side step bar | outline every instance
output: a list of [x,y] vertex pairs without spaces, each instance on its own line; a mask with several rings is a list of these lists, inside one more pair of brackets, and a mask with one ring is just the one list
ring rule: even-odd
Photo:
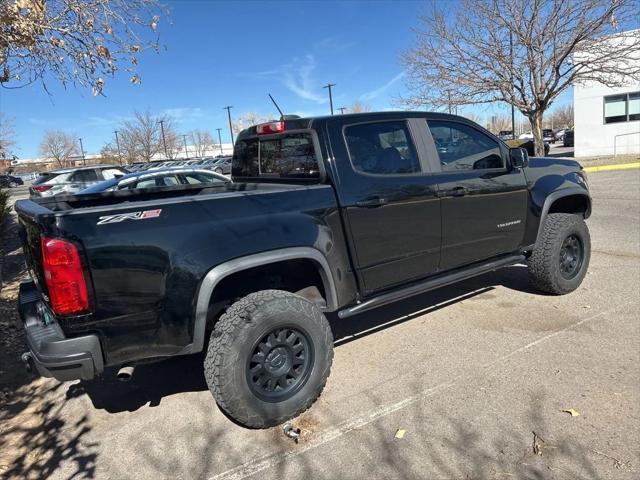
[[347,318],[366,311],[375,308],[409,297],[432,290],[495,270],[503,267],[520,263],[525,262],[525,256],[521,254],[515,254],[499,258],[483,264],[444,274],[398,290],[382,294],[367,300],[356,305],[338,312],[338,318]]

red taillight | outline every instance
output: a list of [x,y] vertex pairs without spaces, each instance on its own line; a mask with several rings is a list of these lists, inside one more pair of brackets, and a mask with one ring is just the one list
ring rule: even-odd
[[77,248],[74,244],[64,240],[42,237],[41,242],[43,269],[52,309],[56,314],[65,315],[81,313],[88,310],[89,302],[86,284]]
[[37,186],[32,186],[31,188],[36,191],[40,192],[44,192],[52,188],[52,185],[41,185]]
[[282,121],[276,121],[257,125],[256,127],[258,135],[264,135],[269,134],[280,133],[285,131],[285,122],[281,120]]

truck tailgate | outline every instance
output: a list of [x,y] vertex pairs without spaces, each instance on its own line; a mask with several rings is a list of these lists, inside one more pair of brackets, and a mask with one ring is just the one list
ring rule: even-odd
[[18,200],[15,205],[15,209],[18,214],[18,218],[20,227],[19,230],[27,267],[32,278],[40,291],[46,293],[43,268],[42,263],[41,238],[44,231],[49,228],[55,225],[55,218],[52,211],[30,200]]

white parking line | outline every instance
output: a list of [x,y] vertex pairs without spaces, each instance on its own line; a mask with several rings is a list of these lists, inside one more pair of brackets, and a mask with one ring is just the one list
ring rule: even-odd
[[[265,456],[245,463],[209,478],[209,480],[241,480],[262,471],[276,466],[289,458],[297,456],[328,443],[350,432],[355,429],[360,428],[402,409],[416,402],[427,398],[459,384],[461,380],[478,377],[480,373],[473,375],[459,375],[450,382],[446,382],[422,391],[395,403],[383,406],[369,412],[365,415],[348,420],[328,429],[307,444],[298,448]],[[483,372],[518,354],[528,350],[560,334],[603,316],[607,315],[633,304],[640,304],[640,302],[630,301],[609,310],[598,313],[570,325],[564,328],[548,334],[536,340],[514,350],[483,366],[475,372]]]

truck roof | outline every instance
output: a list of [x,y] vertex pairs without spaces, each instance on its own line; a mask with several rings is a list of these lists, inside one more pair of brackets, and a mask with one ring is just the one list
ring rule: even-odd
[[[442,120],[451,119],[472,121],[460,116],[446,113],[422,111],[405,111],[399,110],[397,111],[385,111],[373,112],[351,113],[336,115],[325,115],[304,117],[288,116],[286,114],[284,119],[285,125],[285,130],[302,129],[307,129],[312,128],[315,122],[322,122],[340,119],[351,119],[356,120],[360,118],[375,118],[396,117],[400,115],[406,117],[421,117],[428,116],[432,118],[437,118]],[[257,135],[256,124],[239,132],[238,139]],[[278,122],[278,119],[274,119],[270,122]]]

